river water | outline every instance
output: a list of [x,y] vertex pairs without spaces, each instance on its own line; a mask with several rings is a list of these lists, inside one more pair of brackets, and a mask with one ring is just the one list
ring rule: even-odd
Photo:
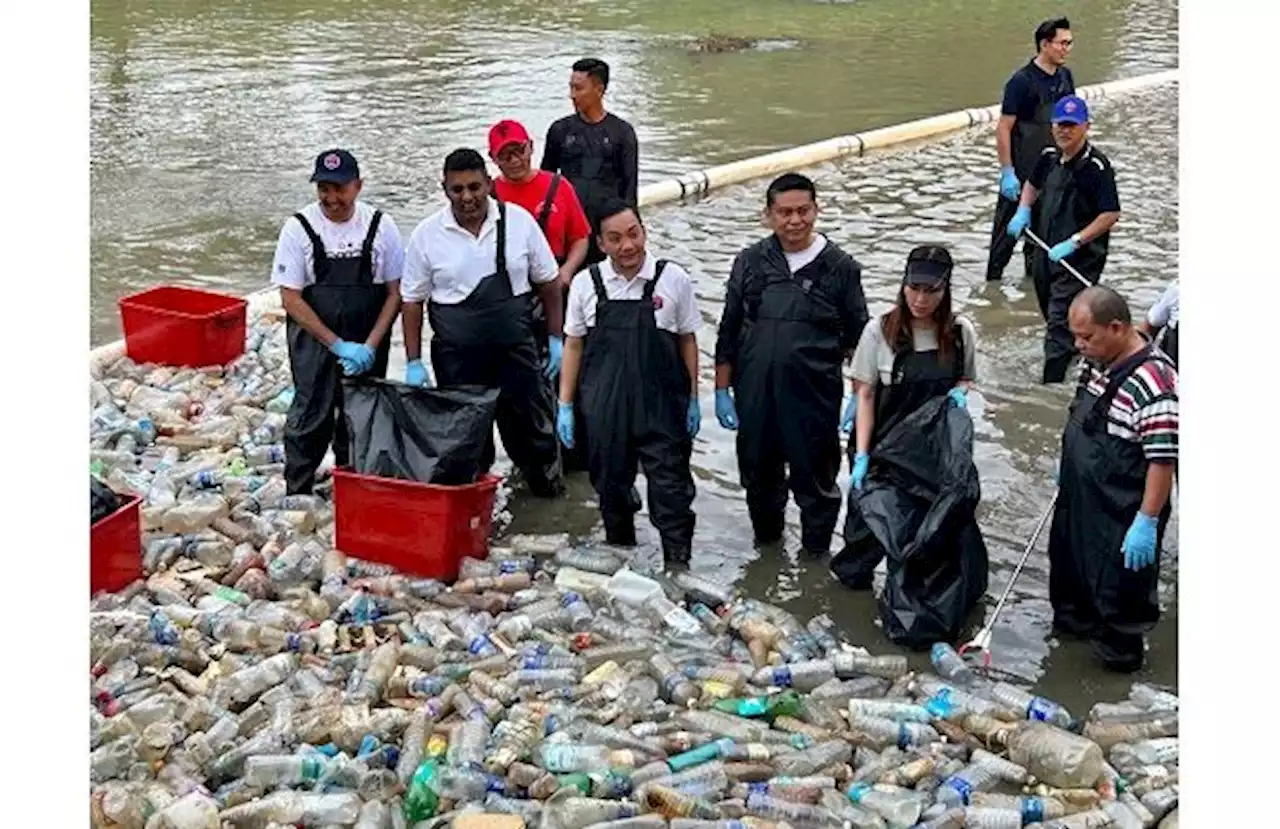
[[[390,211],[404,232],[443,203],[438,187],[440,160],[456,145],[482,146],[487,125],[502,117],[519,117],[536,136],[567,111],[567,66],[579,56],[598,54],[614,67],[609,106],[634,124],[641,140],[641,183],[770,150],[997,100],[1005,77],[1026,59],[1041,11],[1017,0],[962,4],[940,0],[629,2],[449,2],[290,0],[248,5],[217,0],[95,0],[91,9],[91,331],[95,345],[119,337],[116,299],[163,281],[244,294],[265,286],[279,223],[311,197],[306,181],[315,152],[333,144],[349,146],[362,161],[366,198]],[[1033,295],[1010,266],[1003,287],[982,281],[996,173],[991,128],[975,128],[940,141],[815,167],[821,205],[820,229],[860,259],[873,313],[892,301],[905,252],[922,241],[943,241],[958,259],[956,299],[979,329],[979,383],[971,399],[984,499],[980,517],[991,556],[991,602],[1001,592],[1047,499],[1069,390],[1038,385],[1042,325]],[[841,589],[821,563],[795,558],[799,532],[793,507],[785,549],[755,550],[736,472],[732,435],[717,427],[708,394],[694,456],[698,519],[694,567],[805,615],[828,611],[854,641],[887,651],[872,597]],[[1177,273],[1178,102],[1176,86],[1169,86],[1097,104],[1093,137],[1116,166],[1124,217],[1114,236],[1106,278],[1144,309]],[[706,386],[727,269],[736,252],[759,237],[764,181],[717,191],[696,204],[656,208],[647,213],[651,250],[692,270],[705,323],[701,338]],[[1082,712],[1091,700],[1123,696],[1129,681],[1094,669],[1083,646],[1050,636],[1043,538],[1002,616],[995,640],[997,664]],[[1080,85],[1177,66],[1177,5],[1170,0],[1084,0],[1056,4],[1074,23],[1073,70]],[[575,480],[561,505],[511,503],[510,530],[599,533],[592,492],[585,480]],[[1161,594],[1166,611],[1152,639],[1145,679],[1176,686],[1177,624],[1177,527],[1168,535]],[[688,39],[712,34],[761,40],[749,51],[718,53],[691,50]],[[657,539],[642,512],[637,526],[650,545]]]

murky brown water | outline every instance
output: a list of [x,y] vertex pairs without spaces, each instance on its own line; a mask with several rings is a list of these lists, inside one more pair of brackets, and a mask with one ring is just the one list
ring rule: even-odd
[[[95,344],[117,338],[116,298],[163,281],[244,293],[264,287],[279,223],[308,198],[309,161],[322,146],[345,143],[359,155],[366,175],[366,197],[390,210],[404,230],[439,206],[437,165],[455,145],[481,145],[486,125],[501,117],[521,117],[536,135],[567,109],[567,64],[585,54],[599,54],[614,66],[613,108],[638,128],[643,181],[786,146],[996,100],[1005,77],[1025,59],[1039,11],[1015,0],[961,6],[941,0],[854,2],[555,2],[279,2],[249,6],[227,2],[94,0],[92,31],[92,334]],[[937,143],[817,167],[823,230],[861,260],[873,312],[890,302],[905,251],[924,239],[945,241],[959,262],[959,300],[978,326],[980,383],[972,400],[984,492],[982,523],[992,558],[991,593],[998,596],[1047,498],[1068,391],[1038,386],[1041,321],[1028,285],[987,286],[981,280],[994,190],[993,133],[977,129]],[[1106,277],[1143,308],[1158,295],[1177,268],[1177,93],[1171,86],[1098,105],[1094,138],[1117,166],[1124,213]],[[708,394],[694,458],[699,489],[696,569],[742,580],[750,591],[804,614],[829,611],[855,641],[890,649],[877,628],[874,598],[844,591],[820,564],[776,550],[755,551],[735,469],[732,435],[717,427]],[[650,211],[651,246],[692,269],[707,325],[701,336],[706,382],[723,284],[733,254],[758,237],[763,182],[725,189],[696,204]],[[995,634],[998,662],[1081,712],[1093,698],[1122,696],[1128,683],[1092,668],[1083,647],[1049,638],[1046,556],[1034,554]],[[1173,0],[1087,1],[1056,4],[1072,18],[1077,44],[1072,63],[1079,84],[1177,66],[1177,14]],[[569,501],[552,507],[514,503],[511,530],[592,532],[598,522],[586,480],[575,480]],[[1150,680],[1176,685],[1177,621],[1177,531],[1171,532],[1162,591],[1168,610],[1152,640]],[[756,51],[722,54],[691,52],[682,40],[713,32],[768,40]],[[788,546],[799,545],[794,511]]]

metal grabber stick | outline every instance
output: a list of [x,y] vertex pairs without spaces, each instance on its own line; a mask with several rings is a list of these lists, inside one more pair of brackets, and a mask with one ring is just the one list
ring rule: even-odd
[[994,627],[1002,609],[1029,558],[1030,554],[1053,512],[1059,490],[1055,488],[1053,497],[1041,517],[1025,548],[1021,558],[1004,591],[997,603],[988,622],[971,641],[961,646],[958,652],[965,659],[974,658],[975,652],[980,652],[984,668],[991,665],[990,644]]
[[[1087,287],[1092,287],[1095,283],[1091,282],[1085,277],[1072,265],[1064,259],[1057,263],[1085,285]],[[1050,247],[1029,229],[1024,229],[1024,234],[1047,253],[1050,251]]]

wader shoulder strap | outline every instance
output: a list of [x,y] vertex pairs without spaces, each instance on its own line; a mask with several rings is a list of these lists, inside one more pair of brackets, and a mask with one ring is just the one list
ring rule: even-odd
[[656,264],[654,278],[648,281],[644,288],[642,296],[643,300],[651,303],[657,285],[668,262],[668,260],[659,259]]
[[609,301],[607,295],[598,264],[592,264],[589,268],[589,273],[593,283],[597,299],[597,304]]
[[318,281],[328,268],[328,257],[322,240],[301,212],[294,213],[294,217],[299,223],[313,245],[313,267],[314,275]]
[[370,222],[369,228],[362,245],[360,268],[362,277],[365,281],[372,282],[373,276],[373,249],[382,216],[382,210],[375,210]]
[[1163,358],[1154,354],[1152,345],[1148,343],[1141,350],[1112,368],[1107,385],[1103,393],[1095,402],[1083,426],[1085,431],[1091,433],[1095,432],[1105,416],[1118,390],[1141,365],[1153,358],[1163,362]]
[[544,234],[546,233],[547,223],[551,214],[554,202],[561,180],[561,174],[557,172],[553,174],[551,182],[545,195],[542,207],[537,218],[537,223]]
[[498,216],[495,229],[496,235],[496,262],[495,273],[504,278],[508,278],[506,252],[506,232],[507,228],[505,202],[497,200]]
[[958,322],[953,324],[953,339],[956,345],[956,352],[954,356],[954,370],[956,378],[959,379],[964,377],[966,356],[965,348],[964,329]]

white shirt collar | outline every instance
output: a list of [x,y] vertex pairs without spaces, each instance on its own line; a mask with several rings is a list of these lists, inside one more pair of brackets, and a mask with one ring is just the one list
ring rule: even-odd
[[[493,229],[496,228],[496,223],[498,216],[498,205],[495,199],[489,196],[487,212],[479,233],[475,238],[482,238]],[[446,229],[455,230],[471,237],[471,232],[458,223],[451,204],[444,208],[444,215],[442,219],[442,227]]]
[[[640,270],[636,273],[636,278],[646,281],[654,279],[656,269],[656,259],[646,251],[645,257],[642,263]],[[607,273],[602,274],[607,278],[614,279],[628,283],[632,281],[617,272],[614,267],[611,259],[607,259],[602,264],[607,265]]]

